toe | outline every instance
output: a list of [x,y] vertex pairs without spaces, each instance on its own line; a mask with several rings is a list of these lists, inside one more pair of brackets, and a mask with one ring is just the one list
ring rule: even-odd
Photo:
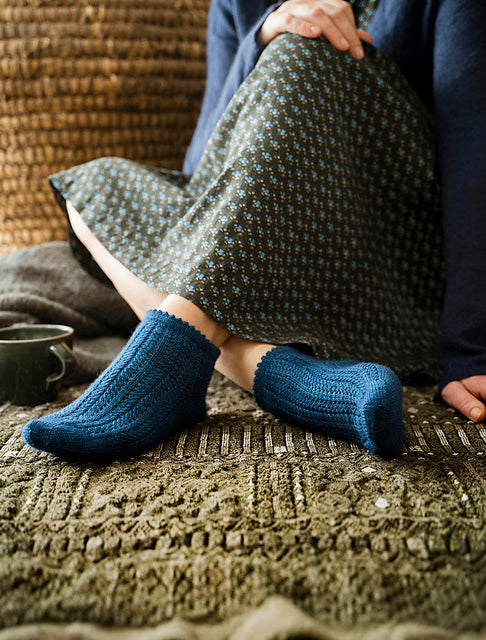
[[33,448],[43,451],[49,451],[50,435],[52,430],[52,426],[44,421],[39,419],[28,422],[23,428],[22,435],[26,443]]

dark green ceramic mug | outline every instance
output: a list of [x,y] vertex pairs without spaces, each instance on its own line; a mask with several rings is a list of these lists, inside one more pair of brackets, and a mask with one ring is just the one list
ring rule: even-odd
[[15,405],[37,405],[56,399],[62,379],[73,372],[76,362],[72,352],[73,328],[68,326],[51,324],[23,325],[17,324],[0,330],[0,401],[8,400]]

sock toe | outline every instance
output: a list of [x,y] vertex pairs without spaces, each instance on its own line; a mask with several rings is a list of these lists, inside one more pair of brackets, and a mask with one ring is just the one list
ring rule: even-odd
[[53,426],[46,421],[41,419],[36,419],[25,424],[22,430],[22,435],[25,442],[30,446],[35,449],[43,451],[49,451],[50,436]]
[[57,419],[55,425],[49,416],[44,419],[40,418],[29,422],[23,427],[22,434],[25,442],[34,449],[53,454],[68,459],[74,459],[83,460],[83,454],[82,443],[76,439],[76,429],[67,421]]

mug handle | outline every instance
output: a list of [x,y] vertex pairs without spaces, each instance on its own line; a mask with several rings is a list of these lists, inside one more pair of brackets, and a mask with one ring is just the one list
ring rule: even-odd
[[63,343],[56,343],[49,346],[49,351],[57,357],[61,363],[61,373],[52,374],[46,378],[46,390],[49,390],[52,385],[63,378],[66,375],[72,374],[76,365],[76,360],[74,355],[70,348]]

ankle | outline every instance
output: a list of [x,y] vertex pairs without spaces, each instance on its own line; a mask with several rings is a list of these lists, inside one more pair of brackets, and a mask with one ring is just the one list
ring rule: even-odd
[[230,337],[230,333],[221,327],[198,307],[188,300],[176,294],[170,294],[157,309],[168,313],[187,322],[199,331],[214,345],[219,348]]
[[251,393],[253,392],[255,373],[262,358],[266,354],[275,347],[275,345],[264,343],[259,343],[235,336],[231,336],[224,344],[221,348],[221,354],[216,363],[216,369],[231,380],[247,391]]

